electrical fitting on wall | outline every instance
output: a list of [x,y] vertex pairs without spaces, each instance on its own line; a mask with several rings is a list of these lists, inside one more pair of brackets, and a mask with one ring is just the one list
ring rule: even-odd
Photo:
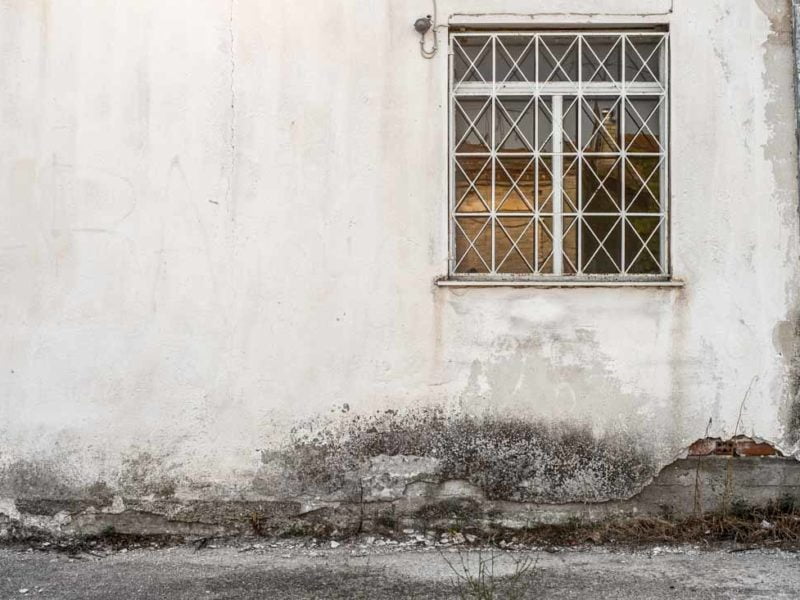
[[[420,51],[422,56],[427,59],[433,58],[438,50],[438,42],[436,32],[436,16],[437,11],[436,0],[433,0],[433,16],[429,15],[417,19],[414,23],[413,27],[420,35]],[[433,40],[433,45],[431,49],[425,48],[425,40],[426,34],[432,30]]]

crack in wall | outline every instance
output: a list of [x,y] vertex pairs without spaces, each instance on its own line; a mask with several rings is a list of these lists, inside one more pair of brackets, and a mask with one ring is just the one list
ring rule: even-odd
[[229,74],[230,82],[230,106],[231,110],[229,134],[229,152],[230,156],[227,183],[225,195],[225,202],[228,203],[232,197],[232,189],[235,172],[236,144],[236,102],[235,79],[236,70],[235,47],[234,19],[235,9],[235,0],[231,0],[229,7],[229,19],[228,23],[230,68]]

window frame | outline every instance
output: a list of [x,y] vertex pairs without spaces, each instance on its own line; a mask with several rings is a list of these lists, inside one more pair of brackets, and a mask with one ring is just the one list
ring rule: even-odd
[[[668,27],[612,26],[577,28],[540,27],[533,28],[449,28],[448,40],[446,95],[447,101],[447,236],[448,248],[446,281],[485,284],[549,284],[636,283],[655,284],[674,281],[672,268],[671,127],[671,62],[670,33]],[[663,45],[659,52],[660,84],[663,90],[656,95],[651,88],[638,92],[645,97],[662,96],[663,108],[656,107],[661,120],[659,135],[660,139],[659,190],[660,213],[652,213],[660,218],[659,273],[632,273],[626,272],[596,273],[575,272],[531,273],[473,273],[457,272],[456,191],[456,144],[456,97],[470,95],[459,91],[455,78],[454,39],[461,37],[490,37],[492,46],[492,81],[485,83],[486,90],[474,95],[488,97],[492,112],[492,129],[496,129],[495,104],[498,98],[514,94],[507,91],[507,82],[497,82],[497,37],[577,36],[579,48],[576,58],[579,74],[576,80],[558,85],[550,82],[549,94],[576,98],[577,121],[581,122],[585,83],[581,81],[582,56],[580,48],[584,37],[621,36],[621,47],[625,48],[628,37],[657,36],[663,37]],[[623,81],[608,83],[605,91],[595,93],[626,100],[631,82]],[[552,150],[552,158],[562,161],[572,154],[579,170],[583,168],[584,152],[580,142],[574,152]],[[624,259],[627,252],[624,239],[628,211],[624,207],[619,211],[622,235],[620,255]],[[492,174],[492,208],[487,224],[494,229],[496,219],[504,214],[495,209],[494,188],[497,178]],[[499,154],[493,140],[487,157],[493,168]],[[619,159],[622,171],[626,169],[627,152],[624,143],[620,147]],[[537,89],[535,97],[551,97],[541,91],[542,82],[534,81],[529,84]],[[499,268],[494,257],[497,247],[492,233],[492,266],[495,271]],[[578,222],[584,214],[578,207],[573,218]],[[620,67],[625,71],[625,55],[623,50]],[[538,227],[538,215],[532,218],[533,227]],[[558,216],[563,226],[565,217],[562,211]],[[530,94],[518,93],[520,98],[530,98]],[[556,231],[554,216],[551,225],[554,235]],[[560,244],[550,243],[558,247],[563,251],[563,238]],[[620,114],[624,113],[625,105],[620,103]],[[563,180],[557,189],[562,192]],[[534,237],[534,245],[540,243]],[[652,115],[642,119],[648,121]]]

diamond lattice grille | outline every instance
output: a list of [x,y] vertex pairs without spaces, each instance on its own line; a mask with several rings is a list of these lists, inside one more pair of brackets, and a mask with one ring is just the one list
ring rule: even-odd
[[668,35],[661,32],[622,32],[462,33],[451,36],[450,112],[451,116],[451,276],[495,278],[597,277],[640,278],[667,276],[668,136]]

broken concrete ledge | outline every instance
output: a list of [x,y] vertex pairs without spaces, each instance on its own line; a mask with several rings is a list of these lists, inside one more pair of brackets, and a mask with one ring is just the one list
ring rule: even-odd
[[410,481],[402,485],[402,495],[385,499],[355,500],[305,496],[285,500],[269,499],[254,501],[115,498],[96,502],[87,499],[26,497],[0,499],[0,539],[8,539],[32,532],[56,536],[91,536],[110,530],[123,534],[201,536],[279,533],[324,535],[332,532],[356,531],[363,532],[408,527],[452,527],[482,529],[495,528],[518,529],[544,524],[558,524],[570,521],[595,522],[616,518],[647,516],[686,516],[703,512],[719,512],[736,501],[758,506],[787,497],[800,499],[800,461],[780,456],[723,456],[712,454],[679,459],[667,466],[639,493],[629,499],[593,503],[581,502],[558,504],[487,500],[480,489],[464,481]]

